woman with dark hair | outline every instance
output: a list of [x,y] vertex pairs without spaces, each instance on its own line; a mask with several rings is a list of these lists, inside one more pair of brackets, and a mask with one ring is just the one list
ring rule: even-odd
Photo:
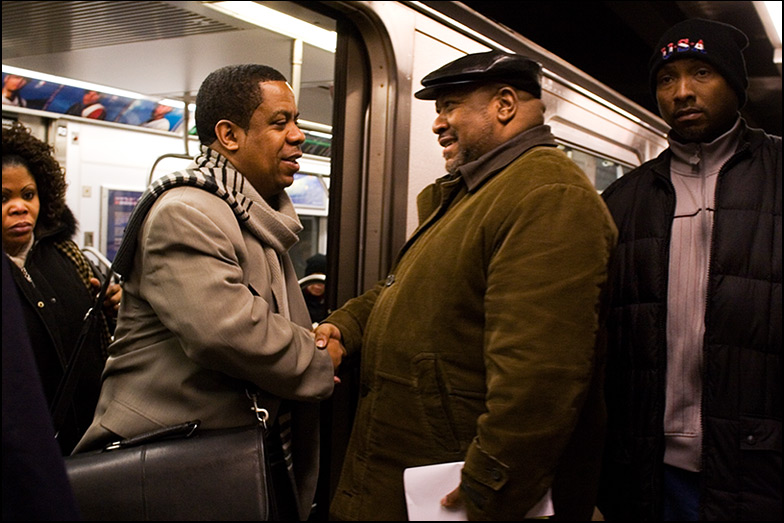
[[[21,297],[25,321],[47,401],[51,404],[64,373],[65,367],[73,350],[86,313],[100,285],[99,273],[72,240],[77,228],[77,221],[65,202],[66,183],[61,167],[52,155],[52,148],[35,137],[22,124],[15,122],[11,127],[2,129],[2,235],[5,252],[12,262],[13,278]],[[63,454],[69,454],[91,422],[100,389],[100,379],[106,357],[106,348],[111,338],[111,330],[121,296],[120,285],[110,284],[104,304],[100,332],[92,332],[85,348],[78,380],[68,414],[57,436]]]

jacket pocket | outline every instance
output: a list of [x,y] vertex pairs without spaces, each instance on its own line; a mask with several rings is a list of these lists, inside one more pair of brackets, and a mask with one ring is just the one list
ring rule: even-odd
[[739,429],[740,431],[740,446],[741,450],[750,451],[774,451],[780,455],[782,446],[781,421],[759,418],[741,417]]
[[455,452],[460,451],[460,444],[455,427],[456,421],[450,407],[449,393],[441,363],[436,354],[421,354],[412,359],[412,372],[416,379],[415,383],[416,395],[423,409],[426,421],[435,440],[448,451]]

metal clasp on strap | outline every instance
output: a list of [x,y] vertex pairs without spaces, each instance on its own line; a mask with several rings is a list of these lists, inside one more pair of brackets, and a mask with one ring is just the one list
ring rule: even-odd
[[264,430],[267,430],[267,421],[269,417],[269,412],[264,408],[258,406],[258,393],[252,393],[246,389],[246,394],[253,403],[252,409],[256,415],[258,421]]

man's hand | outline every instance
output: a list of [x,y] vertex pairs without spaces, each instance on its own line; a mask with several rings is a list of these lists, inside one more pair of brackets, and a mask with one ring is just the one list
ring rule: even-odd
[[[347,353],[345,348],[342,343],[342,335],[339,329],[334,324],[324,323],[317,326],[315,330],[315,340],[316,346],[320,349],[326,349],[329,353],[332,360],[334,370],[336,372],[343,358]],[[336,375],[335,379],[336,383],[340,382]]]
[[446,495],[441,501],[441,506],[448,509],[456,509],[462,506],[462,498],[461,494],[460,485],[458,485],[455,489]]

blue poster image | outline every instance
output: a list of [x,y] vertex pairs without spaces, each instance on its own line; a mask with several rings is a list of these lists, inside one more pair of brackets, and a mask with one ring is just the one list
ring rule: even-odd
[[107,189],[108,195],[106,209],[106,244],[105,253],[108,259],[113,261],[120,246],[124,232],[131,214],[143,191]]

